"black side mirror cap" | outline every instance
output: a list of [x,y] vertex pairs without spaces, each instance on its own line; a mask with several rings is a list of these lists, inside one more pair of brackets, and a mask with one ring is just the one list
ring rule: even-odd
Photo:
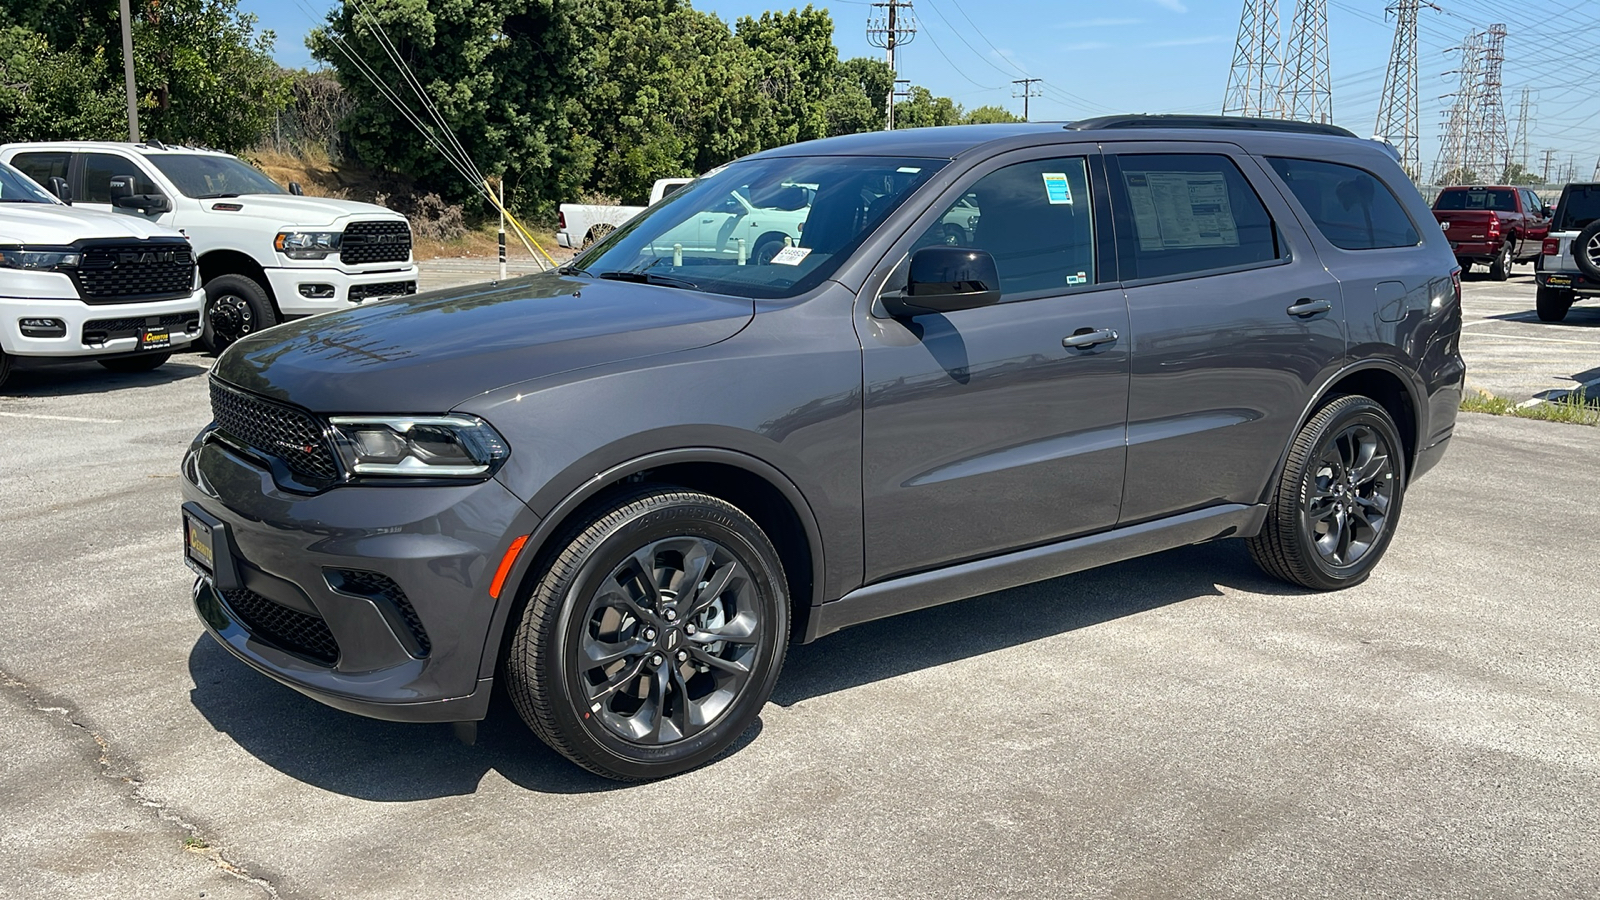
[[304,192],[302,186],[297,182],[292,181],[288,183],[288,190],[291,195],[302,196]]
[[902,296],[889,295],[882,298],[885,309],[895,317],[910,317],[932,313],[943,313],[992,305],[999,302],[1001,295],[998,271],[994,258],[986,251],[959,247],[935,246],[916,251],[911,258],[907,280],[907,289]]
[[133,176],[115,176],[109,180],[109,194],[113,204],[117,206],[124,206],[128,204],[117,202],[133,198]]
[[73,199],[70,187],[65,179],[59,176],[53,176],[49,179],[48,190],[62,202],[67,205],[72,205]]
[[170,211],[172,207],[171,201],[161,193],[137,194],[133,192],[133,176],[122,175],[111,178],[109,184],[109,191],[112,205],[117,208],[135,210],[146,215],[158,214]]

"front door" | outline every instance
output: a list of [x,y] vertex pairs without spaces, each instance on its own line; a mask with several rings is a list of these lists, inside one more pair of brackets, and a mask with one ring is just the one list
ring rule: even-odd
[[[992,253],[999,271],[1003,301],[993,306],[896,320],[884,314],[873,290],[856,305],[857,328],[863,347],[865,385],[863,484],[866,577],[871,581],[1110,527],[1117,521],[1123,481],[1128,373],[1127,310],[1108,255],[1110,226],[1094,148],[1076,146],[1004,155],[975,169],[942,193],[889,255],[900,262],[885,289],[901,288],[908,256],[924,246],[963,244]],[[1081,336],[1095,332],[1105,339],[1087,346]],[[961,235],[946,226],[960,218]]]

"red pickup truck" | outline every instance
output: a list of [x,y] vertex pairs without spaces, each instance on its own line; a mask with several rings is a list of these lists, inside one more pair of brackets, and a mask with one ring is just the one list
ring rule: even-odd
[[1458,186],[1445,188],[1434,202],[1433,212],[1464,272],[1469,271],[1473,262],[1488,265],[1490,278],[1502,281],[1508,279],[1512,263],[1531,261],[1542,254],[1542,242],[1550,227],[1550,210],[1529,188],[1511,186]]

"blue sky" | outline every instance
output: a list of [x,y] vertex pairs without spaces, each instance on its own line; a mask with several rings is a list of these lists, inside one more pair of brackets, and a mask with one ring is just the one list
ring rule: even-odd
[[[1039,77],[1043,94],[1030,100],[1031,119],[1073,119],[1108,112],[1220,112],[1236,35],[1242,0],[1119,0],[1115,2],[995,0],[915,0],[918,36],[899,51],[899,74],[969,108],[993,103],[1022,112],[1011,79]],[[1600,4],[1590,0],[1438,0],[1439,10],[1424,9],[1420,29],[1420,79],[1423,169],[1432,170],[1442,116],[1454,87],[1458,57],[1450,52],[1470,29],[1507,22],[1504,104],[1513,136],[1523,87],[1530,88],[1536,112],[1528,141],[1531,167],[1538,172],[1544,149],[1555,149],[1557,167],[1574,155],[1579,179],[1593,174],[1600,151],[1600,62],[1592,51],[1592,36],[1600,26]],[[1328,0],[1335,122],[1365,136],[1373,131],[1393,35],[1382,0]],[[311,14],[335,7],[329,0],[242,0],[241,7],[277,33],[277,59],[286,66],[312,66],[303,36],[316,24]],[[872,6],[865,0],[836,0],[815,4],[833,13],[836,43],[844,56],[881,56],[882,50],[867,45],[864,28]],[[728,20],[790,5],[743,0],[701,0],[692,5]],[[1286,32],[1293,14],[1293,0],[1283,0],[1282,23]]]

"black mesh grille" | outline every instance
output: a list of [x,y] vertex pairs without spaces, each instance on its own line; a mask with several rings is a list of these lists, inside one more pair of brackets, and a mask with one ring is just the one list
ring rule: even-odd
[[412,240],[409,225],[401,221],[353,222],[343,231],[340,259],[347,264],[363,264],[381,262],[402,262],[410,258]]
[[399,585],[387,576],[380,573],[358,570],[334,569],[330,574],[336,576],[331,585],[337,590],[389,602],[402,617],[420,649],[420,655],[426,657],[431,650],[431,641],[410,601]]
[[416,281],[396,281],[375,284],[355,285],[349,289],[349,300],[353,302],[362,300],[372,297],[380,297],[415,294],[416,290]]
[[81,295],[90,304],[160,299],[190,295],[193,289],[195,261],[187,243],[152,243],[141,244],[92,245],[85,248],[79,266],[71,272]]
[[291,652],[330,666],[339,658],[339,647],[323,619],[281,605],[246,588],[223,590],[227,603],[239,622],[255,637]]
[[296,475],[311,482],[325,484],[338,479],[339,469],[320,422],[307,411],[229,388],[213,379],[210,385],[213,418],[222,434],[243,445],[280,460]]
[[151,317],[91,320],[83,325],[83,343],[88,344],[92,335],[97,342],[113,339],[138,336],[141,330],[150,326],[153,322],[163,328],[183,330],[190,322],[198,325],[198,314],[171,314],[158,317]]

